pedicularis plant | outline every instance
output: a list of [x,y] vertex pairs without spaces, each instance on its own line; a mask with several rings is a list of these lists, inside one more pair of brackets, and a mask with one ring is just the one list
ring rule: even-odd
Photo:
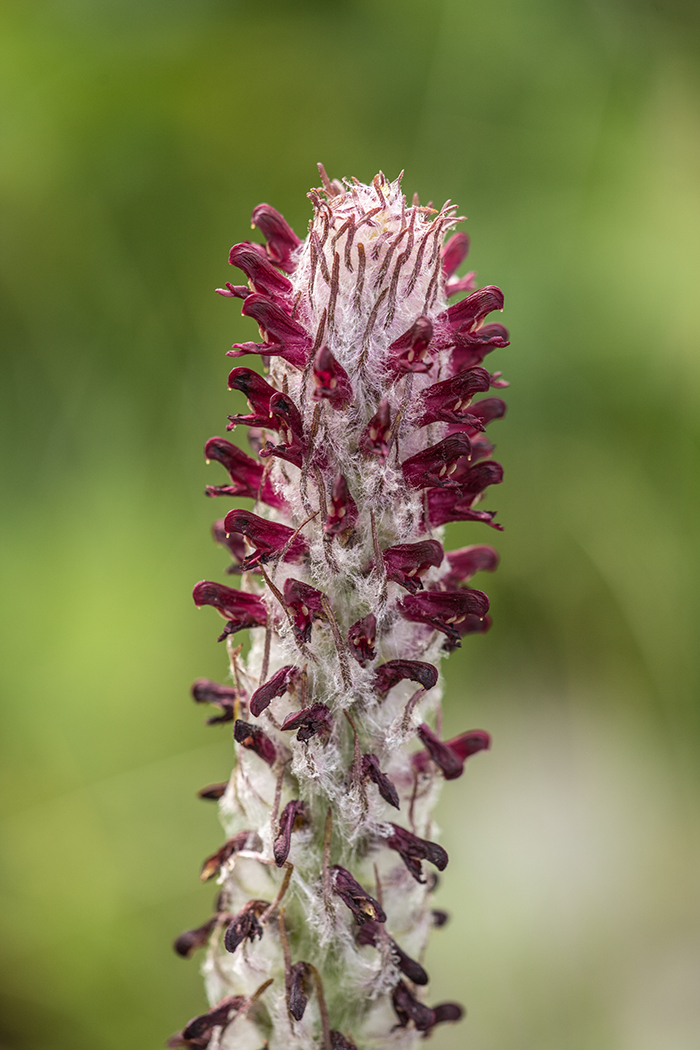
[[[200,678],[193,686],[194,700],[219,708],[210,722],[233,722],[235,765],[229,782],[203,788],[200,797],[217,800],[227,840],[204,864],[201,879],[215,879],[220,888],[212,917],[174,942],[181,956],[206,947],[204,971],[211,1008],[170,1039],[169,1047],[290,1050],[408,1047],[440,1023],[460,1019],[461,1006],[424,1000],[428,976],[420,962],[430,930],[447,919],[430,903],[439,872],[449,863],[446,850],[434,841],[433,811],[443,781],[459,778],[467,758],[490,745],[489,735],[479,729],[442,741],[438,661],[467,635],[489,629],[488,597],[465,585],[477,571],[495,569],[498,557],[490,546],[477,545],[445,553],[440,541],[447,521],[480,522],[497,529],[492,512],[474,509],[485,489],[503,478],[483,430],[506,411],[500,397],[472,398],[507,384],[481,366],[487,352],[507,345],[506,329],[483,321],[504,303],[498,287],[473,290],[474,275],[453,276],[468,252],[465,233],[444,237],[459,220],[453,207],[407,206],[399,184],[379,175],[370,183],[330,181],[320,165],[323,187],[309,193],[314,215],[303,243],[273,207],[259,204],[251,217],[267,244],[244,242],[232,248],[229,261],[248,277],[248,285],[227,284],[219,293],[243,300],[242,313],[259,323],[262,341],[236,344],[228,355],[261,357],[268,378],[247,367],[234,367],[228,386],[247,395],[250,412],[231,416],[228,430],[246,426],[255,458],[220,436],[207,441],[205,454],[225,467],[231,483],[206,488],[210,497],[249,497],[254,509],[233,509],[214,525],[214,537],[232,556],[227,572],[241,577],[239,588],[203,580],[194,589],[195,604],[212,606],[222,615],[230,668],[228,685]],[[232,636],[251,628],[251,650],[244,660]],[[450,307],[447,297],[472,292]]]

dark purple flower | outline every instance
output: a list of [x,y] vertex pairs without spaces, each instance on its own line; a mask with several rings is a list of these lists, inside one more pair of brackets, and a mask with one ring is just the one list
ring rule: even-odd
[[422,661],[397,659],[389,661],[377,667],[375,673],[374,686],[377,693],[380,697],[386,696],[391,688],[401,681],[406,679],[418,683],[426,691],[434,687],[438,679],[438,671],[432,664]]
[[444,557],[444,551],[442,545],[434,539],[415,543],[395,545],[386,549],[382,552],[385,569],[388,579],[404,587],[412,593],[422,588],[421,576],[425,574],[431,567],[439,567]]
[[433,1010],[422,1003],[411,993],[403,981],[400,981],[392,993],[392,1003],[401,1027],[406,1027],[411,1020],[418,1031],[427,1031],[435,1025],[435,1015]]
[[279,819],[279,831],[273,845],[273,853],[277,867],[281,867],[287,859],[291,845],[291,833],[309,824],[309,815],[307,806],[303,801],[293,800],[286,805]]
[[257,726],[238,719],[234,724],[234,739],[244,748],[252,751],[270,766],[275,763],[277,755],[275,746],[271,739]]
[[409,330],[403,334],[388,347],[386,363],[388,369],[398,377],[409,372],[426,373],[431,369],[433,361],[426,355],[433,333],[433,324],[426,316],[420,316]]
[[419,594],[406,596],[398,605],[399,612],[409,621],[426,624],[443,633],[458,644],[460,635],[459,626],[470,614],[482,619],[489,610],[489,599],[483,592],[469,588],[465,588],[453,592],[442,592],[430,591]]
[[234,285],[230,282],[226,282],[224,287],[215,289],[216,293],[224,297],[233,297],[243,299],[247,298],[251,291],[249,285]]
[[308,545],[300,534],[295,535],[295,530],[287,526],[265,519],[246,510],[235,509],[229,512],[224,520],[224,528],[228,534],[238,534],[245,537],[254,549],[253,553],[247,556],[241,565],[244,570],[250,569],[261,563],[266,563],[272,558],[286,551],[283,558],[284,562],[299,562],[308,552]]
[[229,622],[229,626],[219,639],[239,630],[265,625],[267,621],[267,609],[262,599],[255,595],[230,588],[212,581],[199,581],[193,590],[193,598],[196,606],[211,605]]
[[237,267],[244,272],[256,292],[274,298],[278,297],[284,299],[290,297],[292,290],[291,282],[272,265],[264,253],[260,251],[260,246],[246,241],[233,246],[230,251],[229,258],[229,263]]
[[261,231],[267,243],[267,253],[272,262],[281,269],[288,273],[294,270],[296,263],[293,259],[294,254],[301,242],[282,215],[269,205],[264,203],[257,206],[253,211],[251,219],[253,225]]
[[507,405],[501,398],[495,397],[481,399],[470,406],[470,413],[479,420],[481,425],[485,426],[490,422],[504,417],[507,410]]
[[263,928],[259,921],[260,917],[269,906],[269,902],[262,900],[250,900],[227,927],[224,936],[224,948],[232,954],[240,944],[245,940],[253,941],[262,936]]
[[207,800],[219,800],[225,793],[228,783],[229,782],[222,782],[220,783],[208,785],[202,788],[197,791],[197,796],[202,799]]
[[[416,985],[426,985],[429,979],[427,973],[420,964],[405,953],[392,938],[387,936],[392,953],[400,970]],[[357,940],[359,944],[377,947],[381,928],[379,924],[370,920],[363,925],[357,932]]]
[[456,337],[451,356],[451,372],[456,374],[480,364],[487,354],[498,348],[503,348],[509,345],[507,328],[500,324],[495,323],[486,325],[470,333],[461,333]]
[[302,1021],[308,1000],[308,986],[310,975],[309,963],[301,961],[292,966],[289,975],[287,994],[287,1001],[289,1010],[293,1018],[297,1021]]
[[333,890],[343,901],[353,914],[356,924],[360,926],[369,921],[373,921],[382,923],[386,922],[386,915],[377,901],[369,895],[346,869],[338,865],[334,865],[330,869]]
[[205,491],[208,496],[241,496],[263,501],[273,507],[284,507],[284,501],[274,490],[268,478],[264,476],[264,465],[248,456],[228,440],[220,437],[215,437],[208,440],[204,450],[207,461],[215,460],[223,465],[227,471],[231,480],[231,485],[223,486],[207,486]]
[[337,1030],[331,1030],[330,1034],[331,1038],[331,1050],[358,1050],[354,1043]]
[[377,786],[379,793],[384,800],[396,809],[400,808],[398,795],[395,787],[391,780],[380,769],[378,760],[376,755],[367,753],[362,756],[362,775],[370,780]]
[[348,632],[348,643],[352,654],[359,663],[364,666],[375,658],[376,620],[374,614],[370,613],[352,625]]
[[250,699],[250,713],[257,717],[268,707],[272,699],[283,696],[300,675],[299,669],[292,665],[285,665],[279,670],[266,682],[255,690]]
[[337,361],[331,353],[327,346],[323,345],[318,351],[315,358],[313,368],[314,374],[315,388],[312,396],[314,400],[327,400],[334,409],[343,409],[349,405],[353,397],[353,392],[347,372]]
[[433,909],[431,912],[432,925],[436,928],[440,928],[446,925],[449,920],[449,913],[440,909]]
[[302,370],[307,362],[312,345],[312,341],[306,329],[298,322],[292,319],[281,307],[264,295],[252,292],[243,303],[242,314],[250,317],[257,321],[265,341],[260,343],[248,342],[233,345],[226,355],[236,358],[252,354],[281,357],[295,368]]
[[416,422],[416,426],[421,427],[431,423],[440,421],[449,423],[468,424],[479,430],[483,424],[471,403],[474,393],[488,391],[490,384],[490,375],[484,368],[472,368],[448,379],[434,384],[423,391],[420,397],[419,405],[421,413]]
[[386,843],[389,847],[399,853],[410,873],[417,882],[424,883],[425,879],[422,872],[421,861],[426,859],[441,871],[445,868],[448,862],[447,852],[439,845],[428,840],[424,840],[403,828],[391,823],[392,835],[387,838]]
[[417,772],[426,773],[430,758],[440,767],[447,779],[454,779],[462,775],[464,763],[470,756],[491,747],[491,738],[487,732],[480,730],[469,731],[445,742],[440,741],[428,726],[423,724],[418,731],[426,749],[413,755],[412,760],[413,767]]
[[259,851],[262,847],[262,842],[255,831],[240,831],[230,839],[204,862],[199,876],[202,881],[207,881],[216,876],[222,867],[234,854],[243,850]]
[[435,1019],[435,1024],[446,1022],[455,1022],[460,1021],[464,1014],[464,1010],[458,1003],[446,1002],[433,1006],[433,1011]]
[[467,462],[471,453],[471,442],[466,434],[458,433],[447,437],[436,444],[402,462],[402,469],[406,482],[410,487],[420,489],[432,486],[457,486],[452,477],[456,470],[458,462],[464,458]]
[[270,413],[275,423],[275,428],[279,431],[282,442],[278,445],[267,443],[259,453],[262,458],[273,456],[283,459],[298,467],[302,466],[303,458],[307,450],[307,444],[304,433],[303,421],[297,407],[288,395],[281,393],[277,393],[269,400]]
[[376,456],[384,460],[388,454],[388,448],[387,441],[391,427],[390,409],[388,401],[385,397],[380,402],[377,413],[373,416],[361,437],[358,444],[359,451],[366,456]]
[[323,593],[317,589],[301,581],[288,577],[284,583],[283,594],[287,608],[292,612],[295,636],[303,643],[309,642],[313,620],[325,617],[322,603]]
[[209,1044],[214,1027],[225,1026],[244,1004],[245,1000],[240,996],[228,996],[204,1014],[192,1019],[181,1032],[177,1033],[168,1040],[167,1047],[172,1049],[181,1047],[193,1050],[204,1050]]
[[332,718],[329,708],[324,703],[316,703],[296,713],[291,714],[286,718],[281,727],[282,730],[298,730],[297,739],[302,742],[306,742],[319,732],[325,734],[329,733],[332,728]]
[[451,306],[436,319],[436,349],[443,349],[452,345],[461,337],[463,338],[481,327],[482,323],[489,313],[503,308],[503,292],[495,286],[487,286],[474,292],[459,302]]
[[211,934],[215,927],[217,922],[217,916],[214,916],[203,925],[195,929],[185,931],[177,937],[173,944],[173,948],[177,954],[184,958],[188,958],[198,949],[205,946],[208,942]]
[[216,724],[233,720],[235,704],[240,698],[240,694],[237,689],[217,683],[209,679],[199,678],[192,684],[191,693],[194,700],[198,703],[214,705],[221,710],[222,716],[210,718],[206,724]]
[[223,519],[214,522],[212,526],[212,534],[215,541],[220,545],[226,547],[232,557],[232,561],[226,569],[227,573],[241,573],[241,564],[245,559],[247,555],[247,551],[243,537],[236,534],[228,534],[225,529]]
[[479,511],[474,509],[473,505],[484,490],[491,484],[500,484],[503,474],[502,467],[494,461],[487,460],[473,465],[464,471],[458,470],[456,482],[461,487],[451,490],[433,488],[428,491],[428,513],[431,526],[436,527],[451,521],[481,521],[501,531],[503,526],[494,521],[495,511]]
[[499,562],[499,557],[497,553],[492,547],[485,545],[473,545],[446,553],[449,568],[448,573],[443,576],[440,582],[448,591],[462,583],[469,582],[477,572],[482,571],[494,572]]
[[231,371],[228,378],[229,389],[241,391],[245,396],[251,410],[251,414],[235,415],[228,415],[230,429],[239,424],[254,427],[262,427],[276,429],[276,424],[270,415],[269,408],[270,399],[278,391],[268,383],[256,372],[246,367],[238,366]]
[[452,234],[441,249],[442,268],[444,276],[448,278],[452,276],[467,256],[469,251],[470,243],[468,235],[462,232]]
[[341,539],[347,538],[357,522],[358,514],[357,506],[350,493],[346,480],[343,475],[338,475],[334,482],[331,495],[331,507],[325,525],[325,532],[334,535],[338,535]]

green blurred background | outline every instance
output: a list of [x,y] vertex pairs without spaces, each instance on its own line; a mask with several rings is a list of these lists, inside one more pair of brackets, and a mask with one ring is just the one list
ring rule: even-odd
[[[514,345],[493,358],[511,382],[508,418],[493,428],[507,481],[486,500],[505,524],[500,571],[482,583],[492,596],[495,624],[489,637],[468,639],[447,667],[446,729],[488,728],[495,746],[445,791],[440,817],[451,859],[438,899],[454,916],[429,949],[434,999],[456,998],[468,1005],[468,1020],[435,1034],[435,1050],[696,1050],[700,1040],[700,873],[698,651],[698,547],[700,400],[700,8],[690,0],[305,0],[6,0],[0,6],[3,354],[2,675],[2,905],[0,1039],[1,1050],[151,1050],[205,1004],[196,966],[172,955],[172,936],[207,917],[213,892],[197,883],[198,863],[221,842],[214,807],[194,799],[195,788],[228,775],[229,731],[206,727],[187,695],[193,677],[224,673],[214,614],[194,611],[189,588],[200,577],[222,578],[224,557],[207,536],[218,507],[202,498],[203,484],[223,480],[204,467],[201,448],[233,409],[225,351],[234,339],[254,338],[254,326],[212,290],[228,278],[227,248],[248,235],[252,206],[269,200],[303,233],[319,159],[333,176],[406,172],[405,189],[440,202],[450,196],[466,213],[479,282],[502,285]],[[494,540],[488,529],[453,525],[451,545]]]

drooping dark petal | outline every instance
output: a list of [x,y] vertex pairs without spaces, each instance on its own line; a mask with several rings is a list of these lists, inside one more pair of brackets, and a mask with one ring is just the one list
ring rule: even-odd
[[[389,943],[399,969],[417,985],[426,985],[429,979],[427,973],[420,964],[407,955],[392,938],[388,937]],[[377,947],[377,943],[380,937],[380,927],[378,923],[370,920],[363,925],[357,932],[357,940],[359,944]]]
[[391,429],[390,407],[387,399],[382,399],[379,405],[377,413],[373,416],[361,437],[358,444],[359,451],[366,456],[377,456],[383,461],[388,454],[389,449],[386,443]]
[[483,592],[468,588],[452,592],[437,592],[431,591],[405,597],[398,605],[399,612],[409,621],[426,624],[444,633],[459,645],[459,634],[458,625],[470,614],[483,619],[489,608],[489,599]]
[[229,389],[241,391],[245,395],[251,410],[250,414],[228,416],[230,423],[229,429],[238,424],[276,429],[276,425],[269,412],[269,403],[271,398],[278,391],[263,379],[258,373],[246,367],[238,366],[231,371],[228,378]]
[[228,473],[231,480],[231,486],[219,487],[207,486],[207,495],[217,495],[224,494],[232,496],[242,496],[257,499],[259,494],[263,478],[264,465],[248,456],[233,444],[227,440],[220,437],[215,437],[208,440],[204,450],[207,461],[216,460],[224,466]]
[[284,730],[298,730],[297,739],[302,742],[306,742],[319,732],[324,734],[329,733],[332,728],[332,717],[329,708],[324,703],[317,703],[287,717],[280,728]]
[[376,754],[367,753],[362,756],[362,776],[368,778],[377,786],[380,795],[385,801],[396,809],[400,809],[399,799],[398,794],[394,785],[387,775],[381,771]]
[[418,730],[418,735],[430,757],[441,770],[446,780],[456,779],[462,775],[464,767],[464,762],[448,745],[439,739],[426,723],[422,723]]
[[219,800],[225,793],[229,782],[222,782],[220,783],[208,785],[202,788],[197,791],[197,796],[202,799],[207,800]]
[[289,1011],[296,1021],[302,1021],[308,1000],[308,986],[310,974],[309,965],[301,960],[291,967],[287,992],[287,999]]
[[469,251],[470,245],[469,236],[461,231],[452,235],[446,242],[441,250],[441,254],[443,274],[445,278],[451,277],[466,258]]
[[438,671],[432,664],[421,661],[396,659],[389,661],[376,668],[374,683],[375,690],[380,697],[386,696],[391,688],[401,681],[406,679],[418,683],[426,691],[434,687],[438,679]]
[[456,374],[480,364],[487,354],[498,348],[503,348],[509,345],[507,329],[503,325],[494,323],[483,326],[475,331],[468,333],[460,332],[455,338],[454,345],[451,356],[451,372]]
[[312,340],[301,324],[294,320],[279,306],[266,296],[252,292],[243,303],[242,314],[250,317],[257,321],[267,341],[260,343],[249,342],[233,345],[226,355],[232,357],[240,357],[250,353],[281,357],[294,367],[302,371],[307,361],[312,345]]
[[449,920],[449,913],[443,910],[437,909],[433,909],[431,912],[432,925],[436,928],[440,928],[447,924]]
[[212,581],[199,581],[193,591],[193,598],[197,606],[210,605],[229,621],[228,629],[221,637],[239,630],[265,625],[267,621],[267,611],[264,602],[256,595],[230,588]]
[[263,935],[263,928],[259,921],[260,917],[269,906],[269,902],[262,900],[250,900],[227,927],[224,936],[224,948],[232,954],[240,944],[245,940],[253,941]]
[[253,553],[247,556],[242,563],[242,569],[247,570],[261,563],[266,563],[273,557],[286,551],[283,558],[284,562],[299,562],[308,552],[308,545],[300,534],[295,535],[295,530],[282,524],[270,521],[246,510],[235,509],[229,512],[224,520],[224,526],[227,533],[244,536],[254,549]]
[[243,850],[259,851],[262,847],[262,843],[256,832],[244,830],[238,833],[224,843],[222,847],[204,861],[200,875],[201,881],[207,881],[216,876],[222,867],[234,854]]
[[413,996],[404,982],[400,981],[392,993],[392,1002],[400,1027],[406,1027],[411,1020],[418,1031],[428,1031],[435,1023],[435,1015],[432,1009],[423,1004]]
[[433,422],[466,423],[477,429],[481,428],[481,420],[476,413],[475,407],[470,404],[475,393],[488,391],[490,384],[490,376],[487,370],[479,367],[462,372],[449,379],[434,384],[423,391],[420,397],[420,405],[421,413],[416,422],[416,426],[421,427]]
[[357,1050],[357,1048],[353,1042],[337,1030],[330,1030],[331,1042],[331,1050]]
[[464,1010],[459,1004],[450,1002],[438,1004],[432,1008],[435,1018],[435,1024],[446,1022],[455,1022],[461,1020],[464,1014]]
[[283,592],[285,603],[293,615],[294,633],[301,642],[305,643],[309,641],[313,621],[325,617],[322,603],[323,593],[315,588],[301,581],[288,577],[284,585]]
[[468,614],[465,618],[454,625],[457,634],[460,638],[448,637],[443,644],[442,651],[448,653],[461,646],[459,639],[467,635],[476,634],[484,634],[488,632],[492,625],[492,619],[488,614],[482,618],[473,614]]
[[235,534],[228,534],[225,529],[223,519],[213,522],[212,529],[212,534],[215,541],[220,545],[226,547],[232,558],[232,562],[227,568],[227,573],[241,573],[241,564],[245,559],[247,552],[244,540],[242,536]]
[[453,480],[459,487],[460,496],[459,503],[472,502],[489,486],[502,483],[503,477],[503,467],[495,461],[490,460],[476,464],[470,464],[463,461],[458,464],[453,476]]
[[301,467],[307,448],[302,419],[297,407],[288,395],[281,393],[276,393],[270,400],[270,413],[283,441],[278,445],[266,444],[259,453],[261,457],[275,456],[286,460],[296,466]]
[[447,280],[445,284],[445,293],[448,298],[464,292],[472,292],[476,286],[476,271],[471,271],[461,278],[452,277]]
[[435,329],[435,343],[438,350],[455,344],[459,336],[463,338],[481,327],[488,314],[496,310],[502,310],[504,301],[502,291],[494,286],[487,286],[474,292],[459,302],[451,306],[437,318]]
[[352,912],[357,925],[362,925],[371,920],[382,923],[386,922],[386,915],[377,901],[369,895],[346,869],[338,865],[334,865],[330,869],[333,890],[343,901]]
[[177,937],[173,944],[174,951],[183,958],[188,958],[198,949],[206,945],[217,922],[217,916],[214,916],[201,926],[195,929],[185,931]]
[[313,366],[315,385],[313,396],[314,401],[327,400],[333,408],[339,410],[345,408],[353,400],[353,390],[347,373],[334,357],[325,344],[317,352]]
[[279,670],[266,682],[255,690],[250,699],[250,713],[257,717],[268,707],[272,699],[283,696],[300,675],[299,669],[292,665],[285,665]]
[[412,593],[422,588],[421,577],[432,567],[439,567],[444,557],[444,551],[442,546],[438,541],[428,540],[415,543],[395,545],[386,549],[382,552],[387,579],[404,587]]
[[357,661],[363,666],[374,659],[376,655],[375,647],[376,631],[376,617],[371,613],[352,625],[348,632],[348,642],[350,651]]
[[397,377],[410,372],[425,373],[431,370],[433,362],[428,353],[428,349],[433,333],[433,324],[426,316],[420,316],[409,330],[404,333],[388,347],[386,361],[387,369]]
[[181,1034],[183,1042],[170,1044],[174,1046],[181,1046],[206,1047],[214,1027],[225,1026],[242,1006],[245,1000],[240,996],[228,996],[204,1014],[194,1018],[186,1025]]
[[209,679],[199,678],[192,684],[191,691],[193,699],[198,703],[214,705],[221,710],[222,715],[208,720],[207,724],[216,724],[233,720],[236,701],[241,697],[237,689],[219,684]]
[[234,724],[234,738],[242,747],[252,751],[270,766],[274,765],[277,755],[275,746],[271,739],[257,726],[238,719]]
[[485,489],[492,484],[499,484],[503,477],[503,470],[500,464],[491,460],[464,466],[458,464],[452,478],[459,487],[456,491],[433,488],[428,491],[428,512],[430,524],[434,527],[453,521],[481,521],[501,531],[503,527],[494,521],[495,512],[478,511],[473,508],[473,504]]
[[[452,759],[444,755],[443,749],[447,749],[455,758],[460,765],[460,772],[452,776],[445,775],[445,779],[453,779],[460,775],[463,769],[464,762],[472,755],[490,748],[491,744],[491,737],[487,732],[480,730],[473,730],[462,734],[448,741],[443,742],[439,741],[428,727],[421,726],[428,733],[418,733],[426,746],[425,750],[418,752],[412,756],[412,763],[415,770],[421,773],[426,772],[430,758],[445,772],[445,766],[450,766]],[[433,738],[429,744],[428,736]]]
[[286,805],[279,819],[279,831],[273,845],[273,853],[277,867],[281,867],[287,859],[291,846],[291,836],[292,832],[300,829],[308,824],[309,820],[308,808],[304,802],[297,800],[293,800]]
[[358,516],[358,508],[350,493],[346,480],[343,475],[339,475],[334,482],[331,495],[331,507],[324,527],[326,532],[332,535],[338,535],[341,539],[347,536],[354,529]]
[[280,213],[266,203],[262,203],[253,210],[251,219],[252,225],[258,228],[265,238],[267,245],[267,253],[272,262],[281,269],[288,273],[293,271],[296,264],[293,258],[294,253],[301,243],[300,240]]
[[259,250],[260,246],[246,242],[242,242],[233,246],[230,251],[228,262],[242,270],[251,282],[255,291],[271,297],[289,298],[292,291],[292,285],[288,278],[279,272]]
[[469,582],[478,571],[495,571],[499,562],[499,555],[492,547],[485,545],[473,545],[447,552],[448,571],[439,582],[449,591],[460,584]]
[[459,460],[463,458],[468,462],[471,452],[471,442],[465,433],[452,434],[434,445],[409,458],[402,463],[402,469],[405,480],[410,487],[420,489],[432,486],[457,486],[451,475],[455,473]]
[[410,832],[392,823],[393,834],[387,838],[386,843],[390,848],[398,852],[412,876],[420,883],[425,883],[420,861],[427,860],[441,871],[448,865],[448,854],[442,847],[431,841],[422,839]]
[[507,405],[501,398],[495,397],[481,399],[470,406],[470,413],[480,421],[481,425],[485,426],[490,422],[504,417],[507,410]]

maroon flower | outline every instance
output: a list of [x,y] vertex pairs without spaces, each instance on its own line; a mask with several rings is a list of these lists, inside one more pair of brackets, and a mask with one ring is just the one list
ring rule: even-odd
[[241,564],[245,559],[247,555],[247,551],[243,537],[237,534],[228,534],[225,529],[223,519],[213,522],[212,529],[212,534],[215,541],[220,545],[226,547],[231,556],[232,560],[226,570],[227,574],[239,573],[242,571]]
[[426,573],[430,567],[439,567],[444,557],[444,551],[441,544],[433,539],[422,542],[396,545],[388,548],[382,552],[387,578],[392,581],[404,587],[412,593],[422,588],[422,583],[420,577]]
[[492,312],[503,308],[503,292],[495,286],[487,286],[478,290],[459,302],[451,306],[436,320],[436,343],[439,350],[455,344],[459,337],[463,338],[481,327],[484,319]]
[[448,573],[441,578],[441,584],[448,590],[462,583],[469,582],[476,573],[480,571],[494,572],[498,565],[499,557],[497,553],[492,547],[485,545],[473,545],[448,552],[446,556],[449,566]]
[[208,785],[202,788],[197,791],[197,796],[202,799],[207,800],[219,800],[225,793],[225,792],[229,782],[220,782],[220,783]]
[[255,690],[250,699],[250,713],[257,717],[268,707],[272,699],[283,696],[300,675],[299,669],[292,665],[285,665],[279,670],[266,682]]
[[399,612],[409,621],[426,624],[443,633],[458,644],[460,635],[459,626],[470,614],[482,619],[489,610],[489,599],[483,592],[465,587],[458,591],[450,592],[430,591],[415,595],[406,596],[398,605]]
[[281,730],[298,730],[297,739],[302,742],[306,742],[318,733],[328,734],[332,728],[332,718],[329,708],[324,703],[317,703],[287,717],[281,726]]
[[478,330],[468,333],[461,333],[456,337],[451,357],[451,371],[455,374],[481,364],[485,356],[495,349],[508,346],[508,331],[503,325],[495,323],[481,326]]
[[422,411],[415,425],[421,427],[431,423],[440,421],[449,423],[468,424],[480,430],[484,426],[471,403],[474,393],[488,391],[490,384],[490,375],[484,368],[472,368],[448,379],[434,384],[423,391],[420,398],[419,406]]
[[231,371],[228,378],[229,389],[241,391],[245,395],[251,410],[251,414],[235,415],[228,415],[230,429],[239,424],[255,427],[263,427],[276,429],[276,424],[270,415],[269,408],[270,399],[278,391],[263,379],[259,374],[248,368],[240,366]]
[[293,1018],[297,1021],[302,1021],[308,1000],[308,987],[310,975],[309,963],[301,961],[292,966],[289,975],[287,994],[287,1001],[289,1010]]
[[261,563],[266,563],[272,558],[286,551],[283,558],[284,562],[299,562],[308,552],[308,545],[300,534],[295,535],[295,530],[287,526],[273,522],[245,510],[235,510],[229,512],[224,520],[224,526],[227,533],[243,535],[254,549],[253,553],[247,556],[241,565],[244,570],[250,569]]
[[228,996],[204,1014],[192,1019],[181,1032],[177,1033],[168,1040],[167,1047],[172,1048],[184,1047],[198,1050],[206,1048],[209,1044],[214,1027],[225,1026],[242,1006],[245,1000],[240,996]]
[[261,449],[260,454],[262,458],[273,456],[283,459],[298,467],[302,466],[303,458],[307,450],[303,424],[299,411],[294,403],[288,395],[281,393],[277,393],[270,398],[270,413],[282,439],[282,443],[278,445],[268,443]]
[[338,865],[334,865],[330,869],[332,877],[332,887],[334,891],[343,901],[353,914],[356,924],[360,926],[369,921],[373,921],[382,923],[386,922],[386,915],[377,901],[369,895],[346,869]]
[[325,618],[322,602],[323,595],[321,591],[301,581],[288,577],[284,585],[283,594],[286,605],[293,615],[294,631],[296,637],[303,643],[309,642],[313,620]]
[[262,599],[255,595],[230,588],[212,581],[199,581],[192,592],[196,606],[211,605],[229,622],[228,628],[220,638],[242,629],[265,625],[267,621],[267,609]]
[[173,948],[177,954],[184,958],[188,958],[198,949],[205,946],[208,942],[209,938],[217,923],[217,916],[214,916],[203,925],[195,929],[185,931],[177,937],[173,944]]
[[439,845],[428,840],[424,840],[391,822],[390,826],[393,830],[392,835],[387,838],[386,843],[389,847],[399,853],[410,873],[417,882],[424,883],[425,879],[422,872],[421,861],[426,859],[441,871],[445,868],[448,862],[448,856],[445,850]]
[[377,413],[373,416],[361,437],[358,444],[359,451],[366,456],[377,456],[383,461],[389,453],[387,441],[391,427],[390,409],[388,401],[385,397],[380,402]]
[[264,253],[260,251],[261,246],[246,241],[233,246],[230,251],[229,258],[229,264],[234,265],[244,272],[256,292],[266,295],[271,298],[289,298],[292,291],[292,283],[271,264]]
[[337,535],[342,539],[346,539],[354,528],[358,517],[357,505],[350,494],[346,480],[343,475],[339,475],[334,482],[331,497],[331,507],[325,525],[325,532],[333,535]]
[[472,404],[470,408],[471,415],[477,418],[482,426],[486,426],[490,422],[504,417],[507,410],[507,405],[501,398],[495,397],[491,397],[482,399]]
[[411,993],[403,981],[399,981],[392,994],[392,1003],[401,1027],[406,1027],[411,1020],[418,1031],[427,1031],[435,1025],[435,1015],[433,1010],[422,1003]]
[[440,909],[433,909],[431,912],[432,925],[436,928],[440,928],[446,925],[449,920],[449,913]]
[[323,345],[317,352],[314,363],[314,374],[315,388],[312,396],[314,400],[327,400],[334,409],[345,409],[353,399],[353,391],[347,373],[333,356],[327,346]]
[[391,780],[380,769],[378,760],[376,755],[369,753],[362,755],[362,776],[369,779],[377,786],[380,795],[388,804],[397,809],[400,808],[398,795],[395,787]]
[[210,718],[206,724],[216,724],[233,720],[235,704],[240,697],[238,689],[222,685],[206,678],[200,678],[193,683],[191,689],[192,697],[197,703],[214,705],[221,710],[222,715]]
[[448,436],[436,444],[402,462],[402,469],[406,482],[410,487],[420,489],[432,486],[457,485],[451,476],[455,473],[459,461],[464,457],[468,462],[471,452],[471,443],[466,434],[459,433]]
[[251,219],[253,225],[261,231],[267,243],[267,253],[271,261],[281,269],[288,273],[293,271],[296,265],[294,254],[301,242],[297,236],[280,213],[266,203],[257,206],[253,211]]
[[307,806],[303,801],[293,800],[286,805],[279,819],[279,831],[273,845],[273,853],[276,865],[280,867],[284,864],[288,857],[291,845],[291,836],[292,832],[300,829],[309,823],[309,815]]
[[408,679],[421,685],[426,691],[434,687],[438,679],[438,671],[432,664],[421,661],[396,659],[385,663],[376,668],[374,683],[375,690],[380,697],[386,696],[391,688],[403,680]]
[[263,928],[259,921],[260,917],[269,906],[269,902],[262,900],[250,900],[227,927],[224,936],[224,948],[232,954],[240,944],[245,940],[253,941],[262,936]]
[[426,749],[413,755],[412,762],[414,769],[420,773],[426,773],[430,758],[441,769],[446,779],[455,779],[462,775],[464,763],[468,757],[490,747],[491,739],[487,732],[480,730],[469,731],[445,742],[440,741],[425,723],[417,731]]
[[259,727],[239,719],[234,724],[234,739],[244,748],[252,751],[270,766],[275,763],[277,755],[274,743]]
[[426,316],[420,316],[411,328],[391,344],[387,351],[387,368],[398,377],[409,372],[426,373],[432,368],[432,360],[426,359],[428,349],[433,333],[433,324]]
[[265,339],[263,343],[247,342],[233,345],[226,355],[236,358],[252,354],[281,357],[294,367],[302,371],[307,361],[312,342],[305,328],[286,313],[281,307],[264,295],[252,292],[243,303],[242,314],[256,320]]
[[[400,970],[416,985],[426,985],[429,979],[427,973],[420,964],[407,955],[392,938],[387,936],[392,953]],[[376,947],[380,936],[381,926],[377,923],[371,920],[363,925],[357,932],[357,942],[362,945],[370,945]]]
[[204,861],[200,875],[201,881],[207,881],[216,876],[222,867],[234,854],[243,850],[259,851],[262,847],[262,843],[256,832],[244,830],[239,832],[230,839],[218,850]]
[[348,643],[352,654],[359,663],[363,666],[375,658],[376,620],[374,614],[370,613],[352,625],[348,632]]
[[241,496],[263,501],[272,507],[281,507],[285,505],[283,500],[274,490],[270,482],[264,475],[264,465],[248,456],[233,444],[222,437],[215,437],[208,440],[204,450],[207,461],[216,460],[225,467],[231,480],[231,486],[207,486],[205,491],[208,496]]
[[452,276],[467,256],[469,249],[469,237],[464,233],[457,233],[448,239],[441,251],[441,255],[443,267],[443,274],[446,279],[445,290],[448,297],[467,291],[472,291],[474,287],[475,273],[470,272],[462,278]]

